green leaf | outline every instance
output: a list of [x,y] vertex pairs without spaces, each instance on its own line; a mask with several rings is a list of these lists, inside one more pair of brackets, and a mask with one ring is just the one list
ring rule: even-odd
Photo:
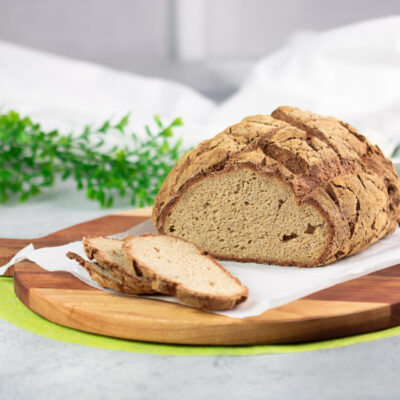
[[98,130],[98,132],[105,133],[107,132],[111,125],[110,121],[108,120],[106,120],[103,124]]
[[50,131],[52,132],[48,133],[48,135],[50,138],[54,138],[58,136],[58,132],[57,130],[53,130],[55,131]]
[[123,133],[124,132],[124,128],[129,124],[130,114],[130,112],[123,117],[117,125],[115,125],[115,128]]
[[58,145],[66,147],[70,145],[72,140],[73,139],[69,136],[61,136],[58,140]]
[[160,133],[159,135],[163,137],[172,137],[173,135],[173,131],[171,127],[169,127],[167,128],[161,132]]
[[116,153],[115,157],[118,162],[122,162],[125,161],[125,154],[126,156],[125,150],[121,150]]
[[62,176],[62,180],[66,180],[71,174],[72,171],[67,169],[68,170],[66,170],[63,172],[61,178]]
[[105,205],[106,209],[107,208],[113,207],[112,206],[114,202],[114,198],[111,196],[109,196]]
[[18,197],[19,202],[26,202],[29,197],[29,192],[23,192],[19,197],[19,199]]
[[164,141],[160,149],[160,150],[162,153],[166,153],[170,151],[170,147],[167,141]]
[[1,192],[3,193],[0,193],[0,202],[3,204],[7,203],[9,199],[9,197],[5,192]]
[[13,174],[12,173],[10,170],[0,170],[0,181],[7,181],[11,179]]
[[29,194],[32,196],[38,195],[40,192],[40,190],[38,186],[34,185],[32,185],[30,189]]
[[145,125],[145,130],[147,134],[149,137],[153,137],[153,135],[148,125]]
[[174,120],[173,121],[170,126],[175,127],[184,125],[183,124],[183,120],[179,117]]
[[158,127],[161,129],[163,128],[163,125],[160,119],[160,116],[157,114],[155,114],[154,117],[154,119]]
[[89,187],[86,192],[86,194],[87,198],[88,198],[92,200],[96,198],[96,191],[91,187]]

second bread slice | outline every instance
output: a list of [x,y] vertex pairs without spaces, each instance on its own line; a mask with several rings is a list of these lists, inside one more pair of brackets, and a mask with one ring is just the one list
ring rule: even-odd
[[185,304],[201,309],[218,310],[231,309],[248,298],[248,289],[227,271],[213,258],[204,254],[200,248],[184,240],[161,235],[144,234],[139,236],[128,236],[123,239],[124,254],[131,260],[134,271],[139,278],[147,280],[155,291],[175,296]]

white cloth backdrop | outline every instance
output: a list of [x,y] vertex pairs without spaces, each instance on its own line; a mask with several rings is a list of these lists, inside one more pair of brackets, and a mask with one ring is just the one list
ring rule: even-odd
[[239,91],[211,114],[210,121],[221,129],[247,115],[257,113],[268,113],[277,107],[284,104],[296,106],[319,113],[334,116],[352,124],[374,142],[378,142],[389,156],[396,143],[400,142],[400,16],[377,20],[364,22],[305,37],[290,44],[279,52],[266,57],[255,66]]
[[280,51],[266,57],[256,64],[238,92],[219,106],[189,88],[177,83],[115,71],[98,65],[68,59],[0,42],[0,106],[4,110],[14,108],[42,122],[47,126],[67,129],[79,127],[87,123],[98,123],[111,116],[120,116],[132,110],[132,122],[138,132],[142,130],[143,124],[148,123],[154,113],[158,113],[167,120],[181,115],[186,125],[181,131],[187,144],[194,144],[215,134],[227,126],[250,114],[272,112],[278,105],[291,105],[338,117],[352,124],[384,148],[388,154],[400,137],[400,17],[390,17],[338,28],[324,33],[306,36],[291,43]]

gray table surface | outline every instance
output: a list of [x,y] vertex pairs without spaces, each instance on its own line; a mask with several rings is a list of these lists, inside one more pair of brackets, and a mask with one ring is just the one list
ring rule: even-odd
[[[15,327],[10,323],[0,320],[0,400],[39,399],[173,399],[305,399],[400,399],[399,373],[400,367],[400,336],[341,348],[289,354],[231,357],[233,356],[191,357],[160,356],[104,350],[65,343],[41,337]],[[96,204],[86,201],[83,194],[77,194],[69,184],[63,184],[26,204],[0,206],[0,237],[31,238],[38,237],[80,222],[110,213],[106,210],[99,210]],[[118,209],[128,209],[129,205],[121,202]]]

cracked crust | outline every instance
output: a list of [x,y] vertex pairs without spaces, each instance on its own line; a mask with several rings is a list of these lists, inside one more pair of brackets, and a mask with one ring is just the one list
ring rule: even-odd
[[[283,105],[269,115],[257,115],[248,117],[217,135],[212,139],[204,141],[180,159],[165,180],[157,196],[153,210],[153,222],[159,233],[170,234],[166,229],[168,215],[184,194],[195,182],[239,168],[251,168],[267,176],[276,177],[290,187],[298,204],[313,204],[328,223],[331,231],[329,243],[321,256],[298,266],[311,266],[324,265],[359,251],[395,230],[400,221],[400,182],[393,165],[383,154],[379,147],[373,145],[352,126],[332,117],[324,117],[310,112]],[[260,259],[251,261],[264,262],[269,260]]]

